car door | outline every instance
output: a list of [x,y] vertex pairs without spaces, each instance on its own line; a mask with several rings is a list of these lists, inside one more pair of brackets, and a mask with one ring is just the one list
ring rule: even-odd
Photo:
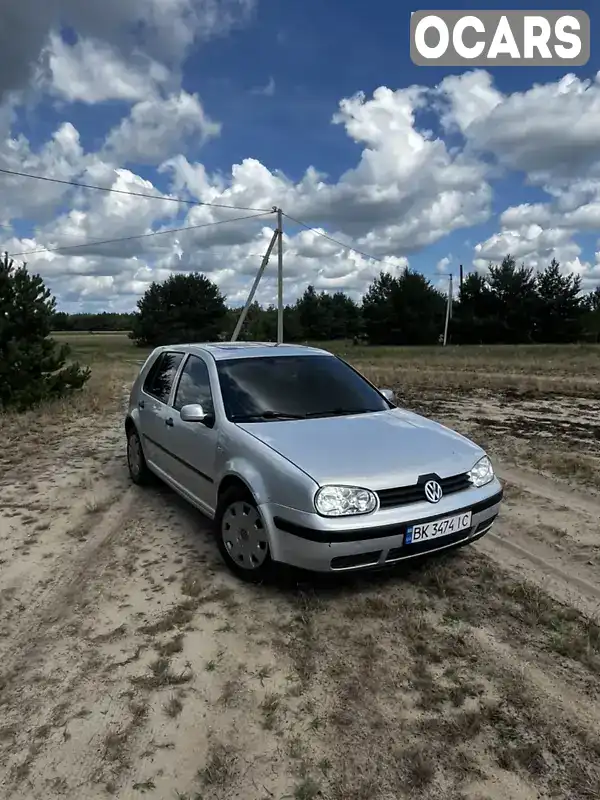
[[[178,483],[204,508],[210,512],[214,510],[215,498],[215,471],[218,437],[218,427],[216,419],[210,375],[207,363],[201,356],[189,354],[178,378],[171,410],[172,427],[169,427],[168,440],[168,449],[177,457],[170,467],[177,478]],[[181,420],[180,412],[183,406],[190,404],[201,404],[207,416],[207,421],[190,423]]]
[[166,451],[168,426],[167,421],[171,415],[171,409],[169,404],[176,376],[184,358],[184,353],[173,351],[163,351],[152,366],[143,384],[138,404],[140,425],[144,451],[146,459],[161,471],[168,473],[170,459]]

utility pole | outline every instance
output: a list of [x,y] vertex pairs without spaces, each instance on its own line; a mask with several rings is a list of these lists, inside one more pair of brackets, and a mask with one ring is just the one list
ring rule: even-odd
[[447,345],[449,322],[451,315],[451,311],[453,291],[453,277],[451,273],[449,276],[449,287],[447,303],[445,325],[443,342],[443,346]]
[[460,287],[462,290],[463,282],[463,266],[461,263],[459,268],[460,270]]
[[250,307],[251,306],[256,292],[262,276],[265,270],[272,252],[276,243],[279,239],[279,231],[275,230],[265,255],[260,266],[250,293],[236,325],[231,341],[236,342],[238,338]]
[[283,329],[283,213],[281,208],[277,208],[278,228],[278,307],[277,330],[277,344],[282,344],[284,336]]

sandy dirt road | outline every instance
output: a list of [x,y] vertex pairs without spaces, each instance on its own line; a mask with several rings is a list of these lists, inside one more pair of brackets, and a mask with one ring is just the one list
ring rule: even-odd
[[27,800],[122,798],[284,800],[394,800],[398,798],[590,798],[600,798],[600,533],[600,500],[590,489],[580,491],[509,463],[500,465],[507,501],[494,533],[472,548],[388,573],[332,581],[306,577],[274,587],[247,587],[229,575],[220,561],[205,519],[164,487],[142,490],[130,484],[126,470],[120,408],[84,421],[45,447],[23,436],[21,455],[0,462],[0,798]]

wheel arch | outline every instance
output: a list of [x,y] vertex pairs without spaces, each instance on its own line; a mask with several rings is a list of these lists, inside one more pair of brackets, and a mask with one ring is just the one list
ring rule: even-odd
[[137,427],[131,415],[127,415],[124,425],[125,427],[125,432],[128,437],[133,431],[137,431]]
[[236,456],[228,461],[224,466],[217,488],[217,505],[224,491],[235,485],[243,487],[249,494],[258,506],[268,502],[269,494],[264,477],[256,465],[244,457]]
[[218,503],[226,492],[234,488],[239,488],[248,493],[251,498],[258,504],[258,499],[247,481],[238,474],[231,473],[224,476],[220,482],[217,491],[217,501]]

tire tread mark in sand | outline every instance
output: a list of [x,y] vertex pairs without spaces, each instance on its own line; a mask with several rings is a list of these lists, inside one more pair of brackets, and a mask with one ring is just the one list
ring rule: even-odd
[[550,479],[533,472],[513,467],[498,465],[497,471],[501,480],[506,481],[531,494],[565,507],[580,515],[584,514],[592,516],[595,520],[600,520],[600,496],[591,493],[584,495],[575,489],[571,489],[568,484]]
[[591,599],[600,601],[600,587],[594,585],[570,573],[563,570],[511,540],[505,536],[492,531],[488,534],[488,538],[492,540],[500,546],[525,559],[533,565],[546,573],[560,579],[571,588],[575,588],[583,595]]
[[[132,486],[97,519],[83,548],[76,549],[72,558],[64,559],[62,567],[53,577],[52,582],[42,593],[38,595],[33,603],[20,618],[18,630],[10,638],[7,649],[0,651],[4,669],[7,670],[14,666],[10,661],[19,662],[27,660],[30,654],[51,637],[50,632],[56,622],[65,622],[73,605],[74,599],[89,582],[89,576],[96,570],[99,556],[102,552],[123,529],[131,513],[135,498],[135,492]],[[66,608],[67,614],[62,616]]]
[[[515,533],[520,534],[520,522],[511,522],[511,514],[508,506],[505,513],[500,512],[500,517],[494,528],[486,537],[491,549],[486,548],[485,540],[482,541],[482,548],[486,555],[494,560],[502,559],[502,552],[516,558],[518,563],[530,567],[530,579],[537,583],[547,583],[544,579],[556,579],[563,588],[556,587],[563,603],[569,597],[569,603],[574,602],[576,594],[590,611],[597,606],[600,600],[600,586],[595,583],[580,576],[582,569],[578,563],[566,561],[558,564],[555,552],[528,537],[525,530],[519,537],[519,542],[515,541]],[[571,511],[583,526],[596,525],[600,533],[600,497],[591,493],[585,496],[565,483],[559,482],[527,470],[511,466],[499,465],[497,471],[501,480],[505,480],[531,495],[531,503],[536,504],[536,498]]]

